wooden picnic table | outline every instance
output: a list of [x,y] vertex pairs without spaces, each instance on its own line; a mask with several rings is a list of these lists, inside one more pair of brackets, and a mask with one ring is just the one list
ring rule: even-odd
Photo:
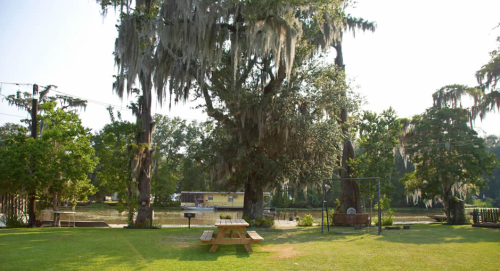
[[200,239],[203,244],[213,244],[209,252],[214,252],[218,249],[219,245],[230,244],[243,244],[248,252],[254,252],[249,244],[260,244],[264,239],[254,231],[249,231],[244,233],[245,230],[249,225],[245,220],[241,219],[217,219],[215,225],[218,229],[217,234],[209,230],[204,232]]
[[[50,220],[50,225],[53,226],[57,226],[56,224],[57,218],[61,216],[61,214],[72,214],[73,216],[73,226],[74,228],[76,224],[75,213],[77,212],[71,211],[51,211],[51,215],[52,217],[52,213],[54,218]],[[69,217],[68,226],[69,228],[71,225],[71,217]],[[52,225],[52,222],[54,222],[54,225]]]

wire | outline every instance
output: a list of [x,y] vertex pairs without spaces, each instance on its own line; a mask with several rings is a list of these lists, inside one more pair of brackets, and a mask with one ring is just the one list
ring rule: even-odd
[[133,111],[125,107],[111,104],[95,100],[89,99],[79,96],[78,96],[55,90],[51,90],[53,91],[57,93],[58,93],[76,98],[77,98],[88,101],[88,102],[104,106],[108,107],[109,106],[113,107],[114,108],[119,108],[122,110],[129,111]]
[[28,83],[14,83],[4,82],[0,82],[1,84],[14,85],[19,85],[17,86],[23,85],[27,86],[31,86],[34,84]]
[[26,116],[13,115],[4,113],[0,113],[0,115],[3,115],[16,117],[25,118]]
[[[110,107],[115,108],[123,112],[124,111],[129,112],[133,112],[133,111],[125,106],[123,106],[111,104],[105,102],[97,101],[99,100],[88,99],[84,97],[71,94],[52,89],[51,91],[64,95],[84,100],[90,103],[106,107]],[[197,119],[180,117],[180,116],[167,115],[167,116],[172,117],[177,117],[177,118],[189,121],[201,121]],[[20,85],[32,85],[30,84],[23,84],[11,83],[7,83],[5,84]],[[2,94],[0,94],[2,96],[7,97],[6,95]],[[41,88],[45,88],[45,86],[40,86]],[[3,84],[5,82],[0,82],[1,83]]]

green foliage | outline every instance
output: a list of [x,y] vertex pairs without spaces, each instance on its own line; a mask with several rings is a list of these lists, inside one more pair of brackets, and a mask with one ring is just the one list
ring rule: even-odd
[[26,217],[22,216],[18,216],[17,214],[13,214],[11,215],[6,215],[6,217],[5,224],[7,228],[23,228],[27,226],[25,222],[27,220]]
[[[487,197],[494,199],[494,207],[500,207],[500,167],[498,167],[493,170],[491,177],[488,177],[489,180],[487,186],[481,189],[479,195],[484,195]],[[488,151],[496,155],[496,157],[500,157],[500,141],[497,136],[489,136],[486,140],[486,144],[489,145]]]
[[270,226],[274,226],[275,224],[275,223],[274,219],[270,218],[264,218],[262,221],[261,225]]
[[274,219],[269,218],[265,218],[261,219],[260,217],[256,217],[255,219],[251,219],[246,216],[242,218],[250,225],[248,226],[253,227],[266,226],[270,227],[274,226],[275,222]]
[[[394,221],[393,217],[389,216],[383,216],[382,219],[382,226],[392,226],[394,222]],[[378,225],[378,217],[372,219],[372,223],[374,223],[374,225]]]
[[405,184],[406,192],[413,197],[415,204],[419,198],[430,203],[434,198],[442,198],[445,206],[447,217],[450,218],[449,211],[449,201],[453,198],[452,193],[463,198],[472,188],[479,189],[485,186],[487,180],[485,176],[490,175],[498,163],[494,155],[485,150],[484,140],[478,137],[476,132],[468,126],[469,120],[469,111],[459,108],[446,108],[442,109],[433,107],[428,109],[424,115],[415,116],[410,123],[414,127],[405,150],[410,155],[412,163],[416,165],[416,172],[405,175],[402,180]]
[[[381,193],[390,195],[394,192],[394,187],[390,181],[391,174],[395,172],[394,161],[395,161],[394,150],[399,144],[398,139],[401,133],[402,125],[397,117],[396,113],[391,107],[380,115],[367,111],[364,112],[363,119],[359,126],[360,135],[359,142],[359,147],[362,152],[361,155],[349,161],[349,165],[352,167],[354,172],[352,177],[379,177],[381,184]],[[359,183],[360,193],[367,196],[372,199],[377,197],[378,189],[376,180]]]
[[56,102],[48,102],[39,106],[43,114],[37,117],[45,128],[43,132],[37,140],[20,133],[6,139],[4,147],[0,149],[1,155],[0,162],[1,186],[11,193],[20,193],[24,191],[38,191],[40,205],[47,205],[53,201],[52,195],[56,194],[58,198],[56,204],[63,200],[68,200],[74,207],[77,200],[83,200],[96,191],[88,179],[87,173],[93,171],[98,161],[94,156],[94,150],[90,144],[90,131],[82,126],[77,114],[73,112],[68,112],[56,107]]
[[488,198],[488,197],[483,200],[481,199],[474,199],[472,204],[474,207],[478,207],[489,208],[493,207],[494,200],[492,198]]
[[133,225],[133,227],[140,228],[147,228],[151,227],[151,221],[148,219],[146,219],[146,220],[142,222],[138,222]]
[[314,221],[314,219],[311,214],[304,214],[304,217],[298,221],[298,226],[312,226]]
[[220,216],[219,214],[220,219],[232,219],[232,216],[230,215],[225,215],[221,213]]
[[102,130],[93,137],[93,143],[100,161],[99,167],[97,169],[97,178],[99,186],[110,193],[117,193],[119,201],[116,208],[119,212],[128,211],[129,221],[138,207],[137,183],[134,177],[136,173],[132,167],[134,159],[137,157],[139,147],[135,141],[138,130],[137,125],[121,119],[121,115],[118,111],[116,119],[112,108],[107,108],[110,116],[111,123],[104,126]]
[[6,145],[6,140],[10,137],[17,135],[26,135],[28,132],[27,128],[23,126],[16,124],[10,123],[6,123],[2,126],[0,126],[0,148],[4,146],[5,143]]
[[[393,224],[394,220],[393,214],[395,209],[391,209],[390,206],[391,199],[387,198],[385,194],[380,200],[381,204],[382,216],[382,225],[385,226],[389,226]],[[374,219],[375,225],[378,225],[378,217]],[[378,210],[378,203],[374,205],[374,209]]]
[[334,216],[335,210],[333,209],[329,209],[328,212],[328,220],[327,217],[327,213],[325,210],[323,213],[323,221],[328,225],[334,225],[334,219],[333,214]]

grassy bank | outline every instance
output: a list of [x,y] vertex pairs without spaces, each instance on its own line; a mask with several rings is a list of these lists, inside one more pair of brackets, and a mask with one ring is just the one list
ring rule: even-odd
[[376,230],[357,232],[350,227],[336,228],[322,235],[319,227],[283,229],[256,229],[265,240],[261,245],[252,245],[253,253],[247,253],[243,246],[228,245],[219,247],[216,253],[208,253],[210,245],[201,245],[198,239],[206,228],[193,228],[189,231],[185,228],[164,228],[160,230],[143,230],[100,228],[58,228],[6,229],[0,230],[0,258],[1,270],[209,270],[373,270],[464,270],[469,269],[498,270],[497,260],[500,255],[500,230],[473,228],[469,226],[413,225],[409,231],[383,231],[381,236],[376,235]]

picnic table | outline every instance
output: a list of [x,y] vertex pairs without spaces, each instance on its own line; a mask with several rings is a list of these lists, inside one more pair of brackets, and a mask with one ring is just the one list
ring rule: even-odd
[[[50,220],[50,225],[53,226],[57,226],[56,224],[57,218],[61,216],[63,214],[72,214],[73,216],[73,226],[74,228],[76,223],[75,214],[77,212],[71,211],[51,211],[51,215],[52,217],[52,213],[54,218]],[[69,217],[68,226],[69,228],[71,225],[71,217]],[[51,223],[54,222],[54,225]]]
[[217,219],[215,225],[218,228],[218,232],[214,233],[214,232],[210,230],[204,231],[203,235],[199,238],[202,244],[213,244],[209,252],[214,252],[218,249],[219,245],[231,244],[235,245],[240,244],[244,245],[244,246],[248,252],[254,252],[249,244],[260,244],[264,240],[257,232],[253,231],[248,231],[244,233],[245,230],[249,225],[245,220],[241,219]]

